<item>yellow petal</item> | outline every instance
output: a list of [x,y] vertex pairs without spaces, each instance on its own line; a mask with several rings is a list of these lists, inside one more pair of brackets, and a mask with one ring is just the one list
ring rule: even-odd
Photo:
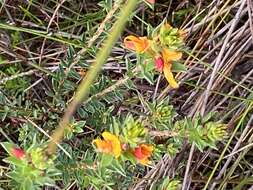
[[164,59],[165,63],[168,63],[172,61],[176,61],[180,59],[181,59],[182,55],[182,53],[177,51],[173,51],[168,49],[164,49],[162,52],[162,56]]
[[138,161],[139,163],[143,165],[147,165],[151,163],[151,161],[149,161],[146,157],[145,159],[139,160]]
[[107,141],[110,141],[112,146],[112,151],[113,155],[117,158],[121,155],[121,144],[117,136],[114,135],[108,132],[103,132],[102,134],[103,138]]
[[124,43],[125,47],[134,51],[136,50],[135,43],[135,41],[137,37],[133,36],[128,36],[124,38]]
[[169,84],[172,88],[178,88],[179,86],[175,79],[174,78],[174,77],[171,71],[171,63],[165,63],[164,66],[163,70],[165,78],[166,78]]
[[131,50],[135,51],[139,53],[141,53],[145,51],[146,51],[149,46],[150,42],[147,38],[148,37],[138,37],[131,35],[129,36],[128,36],[124,39],[124,43],[125,47]]
[[142,52],[146,51],[149,47],[150,45],[150,41],[146,38],[148,37],[139,37],[140,42],[137,46],[137,50],[138,52]]
[[118,137],[113,134],[109,132],[106,131],[102,133],[102,138],[103,136],[104,140],[109,141],[111,141],[115,139],[118,139]]
[[141,147],[144,154],[149,157],[149,155],[150,157],[153,150],[153,146],[151,145],[142,144]]
[[93,140],[93,143],[95,143],[97,147],[98,151],[105,153],[111,153],[112,151],[112,147],[111,143],[100,139],[97,139]]

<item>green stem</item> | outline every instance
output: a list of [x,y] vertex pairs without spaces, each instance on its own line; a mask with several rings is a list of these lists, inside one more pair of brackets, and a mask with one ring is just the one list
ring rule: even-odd
[[127,21],[134,10],[136,5],[138,1],[136,0],[128,0],[126,4],[121,11],[121,12],[118,19],[114,25],[110,34],[106,40],[104,44],[100,49],[96,57],[96,61],[95,62],[79,86],[73,100],[67,108],[63,117],[59,124],[59,126],[55,131],[52,136],[52,139],[49,144],[47,149],[47,153],[50,155],[54,153],[56,150],[56,145],[61,142],[62,139],[64,135],[64,129],[68,127],[69,122],[72,116],[75,112],[79,104],[86,99],[87,99],[89,92],[90,87],[96,78],[100,71],[102,66],[106,61],[111,51],[111,50],[122,32]]

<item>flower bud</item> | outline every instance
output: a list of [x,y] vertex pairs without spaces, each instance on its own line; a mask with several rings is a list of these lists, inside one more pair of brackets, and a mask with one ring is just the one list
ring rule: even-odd
[[158,57],[156,57],[155,60],[155,66],[158,71],[161,72],[163,71],[164,63],[164,61],[162,57],[160,56]]
[[145,0],[151,4],[155,4],[155,0]]
[[126,143],[122,143],[121,145],[121,149],[124,151],[126,151],[128,148],[128,144]]
[[22,159],[25,155],[25,153],[22,149],[18,148],[12,148],[11,153],[18,159]]

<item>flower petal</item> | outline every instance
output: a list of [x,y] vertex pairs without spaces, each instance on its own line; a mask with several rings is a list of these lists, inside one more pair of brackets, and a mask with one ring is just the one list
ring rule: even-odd
[[136,50],[135,43],[133,41],[129,40],[129,37],[126,37],[124,40],[124,46],[129,49],[135,51]]
[[111,153],[112,151],[112,144],[110,142],[99,139],[95,139],[94,141],[93,139],[93,143],[95,143],[97,147],[98,151],[105,153]]
[[141,146],[143,154],[147,156],[151,156],[151,154],[153,150],[153,146],[144,144],[141,145]]
[[12,148],[11,153],[18,159],[23,159],[21,158],[25,157],[25,153],[22,149],[18,148]]
[[151,4],[155,4],[155,0],[145,0]]
[[163,58],[159,56],[160,57],[156,57],[155,60],[155,66],[158,71],[161,72],[163,71],[164,63],[164,62]]
[[146,158],[144,159],[138,160],[140,164],[141,163],[143,165],[147,165],[151,163],[151,161]]
[[173,61],[177,61],[177,60],[181,59],[182,55],[182,53],[177,51],[173,51],[168,49],[165,49],[162,51],[162,55],[165,62],[166,63]]
[[165,78],[166,78],[169,84],[172,88],[178,88],[179,86],[175,79],[174,78],[174,77],[171,71],[171,64],[172,64],[170,61],[169,63],[165,63],[164,66],[163,70]]
[[149,156],[150,158],[153,150],[153,146],[144,144],[142,144],[140,145],[134,149],[133,154],[138,162],[144,165],[146,165],[150,163],[149,158]]
[[134,149],[134,155],[136,158],[136,159],[140,160],[145,158],[146,157],[142,154],[142,150],[141,147],[138,147]]
[[124,43],[125,47],[129,49],[137,52],[138,53],[142,53],[149,47],[149,43],[150,44],[148,39],[146,38],[148,37],[138,37],[131,35],[129,36],[128,36],[124,39]]
[[112,152],[117,159],[120,156],[121,152],[121,144],[118,137],[108,132],[103,132],[102,135],[105,140],[106,141],[110,141],[112,145]]

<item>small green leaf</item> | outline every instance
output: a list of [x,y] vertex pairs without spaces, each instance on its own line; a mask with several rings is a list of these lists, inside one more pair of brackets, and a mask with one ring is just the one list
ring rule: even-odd
[[89,177],[85,176],[84,176],[82,185],[85,189],[86,188],[89,186],[90,182],[90,181]]
[[154,84],[154,78],[153,80],[154,75],[149,72],[143,72],[142,75],[143,73],[142,77],[147,80],[150,84]]
[[3,148],[10,154],[8,155],[12,155],[11,152],[11,150],[14,146],[14,144],[7,142],[3,142],[1,143],[0,143]]
[[186,66],[181,63],[177,62],[173,62],[172,67],[172,71],[175,72],[186,72],[187,70]]
[[109,166],[112,162],[113,160],[113,156],[109,154],[102,154],[101,160],[101,164],[100,162],[102,168],[105,167]]
[[154,60],[152,59],[146,59],[143,64],[143,66],[146,72],[153,71],[155,68]]
[[87,117],[88,115],[86,111],[81,107],[80,106],[77,110],[77,112],[81,118]]
[[119,123],[117,121],[115,117],[113,117],[113,121],[112,130],[114,134],[118,136],[120,134],[120,130]]
[[31,190],[34,190],[35,189],[33,183],[34,182],[30,179],[28,178],[27,177],[25,181],[24,179],[24,182],[22,184],[22,188],[20,189],[25,190],[29,190],[27,189]]
[[13,165],[22,167],[25,166],[26,162],[26,161],[18,159],[14,157],[8,157],[4,159],[5,162],[10,164],[14,164]]

